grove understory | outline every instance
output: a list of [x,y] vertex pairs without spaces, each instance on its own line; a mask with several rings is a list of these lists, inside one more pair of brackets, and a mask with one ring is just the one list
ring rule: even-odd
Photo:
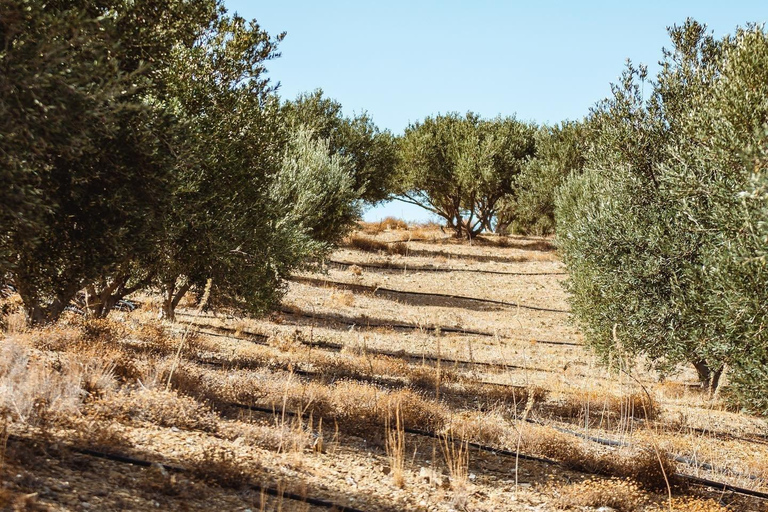
[[[369,225],[331,255],[336,264],[302,276],[336,285],[291,282],[282,309],[261,320],[202,310],[194,293],[183,297],[174,322],[157,318],[163,306],[162,294],[144,293],[131,297],[139,307],[131,312],[113,312],[107,321],[68,313],[54,326],[26,329],[17,296],[9,296],[0,375],[0,403],[5,411],[2,504],[22,510],[146,510],[153,507],[168,510],[324,510],[294,498],[316,498],[360,510],[599,510],[762,510],[763,501],[733,492],[686,484],[674,474],[693,475],[758,491],[768,491],[768,430],[763,420],[734,411],[722,397],[700,387],[693,367],[683,367],[666,379],[627,358],[607,370],[582,345],[582,335],[571,322],[562,282],[564,268],[549,238],[484,237],[471,244],[454,240],[433,227],[387,230]],[[138,467],[87,456],[82,448],[185,468],[178,473],[160,466]],[[355,237],[406,245],[404,254],[355,249],[350,242]],[[514,302],[516,307],[451,298],[445,295]],[[344,285],[388,289],[387,294],[352,291]],[[282,490],[283,497],[267,495],[265,488]]]

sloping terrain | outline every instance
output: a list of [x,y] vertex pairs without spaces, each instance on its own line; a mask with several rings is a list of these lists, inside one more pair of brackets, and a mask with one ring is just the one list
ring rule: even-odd
[[190,296],[174,325],[157,321],[157,297],[137,297],[142,306],[132,313],[116,312],[105,322],[72,316],[44,330],[27,332],[12,321],[0,344],[0,403],[5,414],[1,504],[11,510],[453,510],[684,510],[689,511],[768,510],[760,494],[768,492],[768,430],[763,420],[729,411],[722,400],[699,389],[688,370],[662,382],[640,364],[614,360],[615,371],[605,370],[583,346],[578,330],[571,324],[562,281],[568,277],[549,239],[488,237],[469,244],[445,238],[441,232],[421,229],[357,233],[319,269],[293,278],[281,310],[263,319],[238,318],[202,311]]

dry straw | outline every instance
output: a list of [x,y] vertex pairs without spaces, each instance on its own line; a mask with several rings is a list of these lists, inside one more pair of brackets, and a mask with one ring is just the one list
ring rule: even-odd
[[206,283],[203,296],[194,317],[191,322],[187,323],[184,331],[180,339],[174,359],[174,362],[169,372],[166,387],[167,391],[171,386],[172,378],[173,374],[179,363],[183,347],[188,335],[190,327],[201,314],[209,299],[212,286],[212,279],[209,278]]

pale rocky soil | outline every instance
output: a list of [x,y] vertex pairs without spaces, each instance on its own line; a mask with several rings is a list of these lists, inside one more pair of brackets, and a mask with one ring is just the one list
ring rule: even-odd
[[[461,426],[467,439],[525,454],[536,447],[529,442],[555,427],[663,449],[757,478],[753,479],[680,466],[678,470],[755,489],[768,490],[768,446],[695,433],[693,427],[747,436],[768,433],[764,421],[727,410],[720,400],[692,387],[693,373],[686,370],[664,383],[641,365],[628,368],[630,375],[609,372],[582,346],[544,344],[540,341],[583,342],[568,314],[405,295],[379,295],[292,282],[285,298],[286,309],[304,314],[275,313],[264,319],[245,319],[196,312],[191,304],[180,312],[178,324],[161,326],[170,341],[155,351],[135,354],[136,376],[119,381],[62,420],[54,413],[48,422],[9,416],[8,431],[22,439],[11,438],[5,450],[1,501],[10,510],[328,510],[284,498],[269,497],[237,484],[245,481],[368,511],[662,510],[667,491],[639,490],[622,480],[580,484],[590,475],[555,465],[469,449],[466,461],[440,441],[406,433],[402,486],[395,481],[386,440],[392,426],[359,420],[368,404],[413,389],[412,395]],[[421,266],[528,273],[565,272],[548,239],[512,238],[504,248],[489,244],[459,244],[435,231],[430,242],[407,242],[410,255],[391,255],[340,248],[331,259],[358,264],[390,264],[407,270],[328,267],[306,277],[393,289],[469,296],[562,310],[569,309],[561,275],[512,276],[469,272],[435,273],[406,269]],[[537,402],[498,405],[435,396],[434,389],[414,387],[411,369],[432,373],[436,363],[379,358],[377,351],[508,365],[503,368],[441,364],[442,371],[460,380],[445,383],[445,391],[479,382],[510,384],[549,392]],[[7,333],[0,343],[30,347],[32,359],[50,367],[69,357],[85,357],[61,341],[41,342],[45,337],[68,339],[67,326],[49,334]],[[607,397],[640,393],[639,380],[662,410],[656,423],[609,415]],[[119,343],[136,348],[152,345],[138,332],[153,319],[152,297],[142,297],[143,308],[131,314],[115,314],[115,321],[128,330]],[[763,503],[724,493],[695,489],[689,492],[729,504],[730,510],[707,501],[675,506],[675,511],[768,510]],[[70,450],[73,445],[199,470],[194,474],[169,472],[157,466],[145,468],[89,457]],[[624,452],[561,433],[567,444],[607,456]],[[174,353],[186,321],[200,329],[176,366]],[[275,409],[275,413],[245,411],[223,406],[222,398]],[[488,332],[488,336],[433,332],[436,325]],[[174,391],[165,391],[165,379],[170,367],[189,381],[175,381]],[[557,412],[575,396],[582,411],[570,416]],[[369,328],[370,323],[413,324],[421,329]],[[415,236],[408,232],[383,232],[379,240],[400,240]],[[332,361],[355,368],[340,376],[327,370]],[[332,343],[344,347],[340,352],[308,346],[312,343]],[[283,408],[304,414],[301,422],[278,412]],[[238,474],[236,483],[222,481],[233,466]],[[207,403],[202,390],[219,395],[219,401]],[[114,346],[94,350],[107,360]],[[522,416],[545,424],[548,428],[521,422]],[[224,362],[224,368],[198,362],[202,359]],[[321,424],[312,411],[329,410]],[[392,368],[391,375],[378,375],[376,368]],[[625,496],[624,508],[610,499]],[[445,460],[460,461],[452,472]],[[347,322],[328,321],[329,314]],[[118,373],[117,362],[107,372]]]

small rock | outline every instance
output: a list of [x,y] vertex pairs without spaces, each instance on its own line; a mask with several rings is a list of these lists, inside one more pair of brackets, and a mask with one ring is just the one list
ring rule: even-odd
[[477,479],[477,477],[474,473],[470,473],[468,477],[470,481],[474,481],[473,482]]

